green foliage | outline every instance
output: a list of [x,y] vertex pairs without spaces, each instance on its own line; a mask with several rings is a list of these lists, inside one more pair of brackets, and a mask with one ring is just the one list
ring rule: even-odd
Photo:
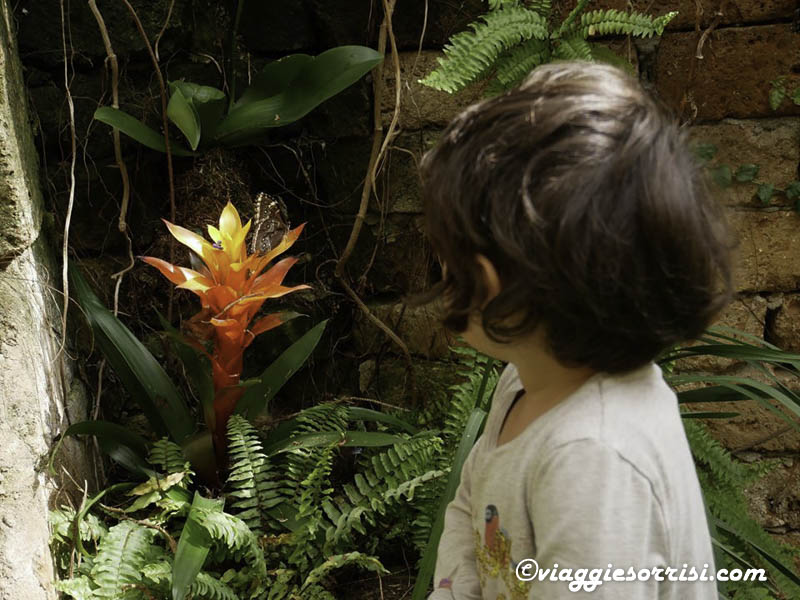
[[[103,305],[83,278],[76,266],[72,265],[69,271],[75,297],[87,319],[98,344],[125,388],[143,411],[156,435],[169,435],[179,446],[152,447],[152,464],[169,473],[185,470],[184,463],[188,458],[194,471],[209,485],[217,485],[217,465],[211,442],[203,432],[195,436],[196,420],[179,390],[147,348],[137,339],[126,326]],[[256,379],[242,383],[247,386],[236,411],[252,418],[258,415],[292,375],[302,367],[319,342],[327,324],[327,319],[316,325],[287,349]],[[71,425],[62,436],[95,435],[103,451],[130,472],[139,476],[152,477],[154,473],[145,460],[149,441],[119,425],[102,421],[87,421]],[[206,413],[213,410],[213,394],[209,362],[186,342],[178,332],[162,319],[168,337],[173,343]],[[50,464],[59,450],[60,445],[53,452]]]
[[482,428],[489,410],[491,394],[496,384],[498,376],[491,360],[487,358],[484,365],[483,357],[470,348],[453,350],[465,357],[472,368],[461,372],[465,381],[453,387],[452,405],[445,421],[444,441],[446,450],[441,457],[443,470],[449,470],[449,475],[444,485],[427,490],[426,502],[427,508],[414,522],[415,528],[414,539],[420,548],[424,548],[419,565],[419,572],[412,594],[412,600],[420,600],[424,598],[433,575],[439,542],[443,529],[445,509],[454,496],[459,483],[463,465]]
[[[326,51],[315,57],[303,54],[291,55],[269,64],[255,76],[251,85],[231,107],[227,114],[228,99],[220,89],[182,81],[170,82],[170,97],[167,109],[167,117],[181,132],[188,143],[188,149],[173,139],[170,143],[170,153],[180,156],[191,156],[216,146],[238,146],[256,143],[264,138],[271,128],[284,126],[297,121],[326,100],[339,93],[357,81],[382,60],[382,56],[370,48],[359,46],[340,46]],[[101,107],[94,113],[94,118],[119,130],[147,147],[163,152],[167,151],[163,135],[122,110],[110,107]]]
[[537,13],[522,6],[503,3],[501,7],[480,17],[480,21],[470,24],[471,32],[464,32],[454,35],[444,49],[445,59],[438,59],[439,67],[421,81],[424,85],[452,93],[461,89],[487,72],[503,52],[509,50],[521,42],[532,39],[546,40],[548,36],[547,23],[546,19]]
[[489,11],[469,26],[471,30],[455,34],[444,48],[445,57],[438,59],[439,66],[419,82],[435,89],[453,93],[478,80],[492,78],[486,92],[492,95],[514,87],[534,68],[553,59],[567,59],[600,60],[619,65],[627,61],[615,55],[607,47],[588,41],[591,37],[609,35],[630,35],[638,37],[649,37],[662,34],[665,27],[678,13],[672,12],[656,18],[636,12],[627,13],[613,9],[583,12],[589,0],[581,0],[559,26],[551,26],[551,4],[549,0],[535,0],[527,3],[517,0],[488,0]]
[[[800,580],[792,572],[793,555],[798,553],[776,542],[749,514],[744,491],[767,472],[763,466],[751,466],[737,462],[708,432],[703,424],[695,419],[684,419],[684,425],[696,465],[707,506],[712,516],[712,538],[717,548],[723,551],[718,568],[756,567],[765,569],[770,579],[768,591],[761,582],[737,582],[735,598],[757,598],[780,591],[787,597],[796,597],[800,590]],[[778,368],[800,377],[800,355],[783,351],[773,345],[741,331],[721,326],[713,326],[698,340],[700,344],[670,350],[660,358],[659,363],[666,371],[677,359],[698,356],[718,356],[742,361],[776,385],[772,386],[750,377],[699,374],[691,375],[668,374],[665,378],[670,385],[678,387],[688,383],[703,383],[710,386],[676,393],[683,409],[695,402],[736,401],[753,400],[780,416],[795,428],[800,429],[800,395],[788,388],[772,371]],[[767,399],[778,402],[787,411],[778,411]]]
[[755,164],[746,164],[738,166],[735,177],[738,182],[747,182],[752,181],[757,175],[759,171],[760,167]]
[[[778,571],[774,569],[752,545],[757,544],[786,565],[792,565],[793,552],[789,547],[779,544],[750,516],[744,491],[766,472],[762,466],[753,466],[735,462],[728,452],[709,434],[703,424],[694,420],[684,420],[684,425],[696,463],[698,474],[708,507],[713,516],[722,520],[740,535],[733,536],[717,528],[716,539],[725,546],[736,549],[736,556],[743,556],[750,563],[766,569],[777,586],[788,597],[794,597],[800,589]],[[737,582],[737,597],[749,597],[745,594],[753,594],[757,597],[765,591],[764,582]],[[716,568],[742,568],[742,562],[731,553],[723,553],[723,563]]]
[[151,546],[155,532],[131,521],[123,521],[110,528],[101,541],[91,572],[91,579],[94,586],[93,593],[94,597],[114,600],[141,597],[141,592],[135,587],[143,584],[141,570],[147,563],[153,552]]
[[770,81],[769,103],[771,110],[776,111],[787,98],[796,105],[800,107],[800,85],[793,89],[790,93],[786,85],[787,76],[782,76]]
[[[180,447],[165,438],[152,445],[146,459],[158,472],[113,503],[127,507],[107,514],[110,521],[122,519],[108,529],[91,513],[81,520],[69,508],[53,512],[53,544],[62,572],[74,574],[57,585],[68,598],[118,597],[133,600],[148,598],[207,598],[225,600],[233,598],[334,599],[326,589],[332,571],[348,566],[385,573],[379,559],[359,549],[372,545],[392,526],[396,511],[409,510],[412,516],[418,515],[417,494],[427,483],[444,474],[432,468],[443,443],[432,433],[392,435],[377,431],[350,431],[354,415],[378,425],[414,429],[393,416],[376,418],[369,410],[358,411],[334,402],[309,408],[274,431],[275,438],[286,438],[288,446],[269,457],[257,432],[241,415],[233,415],[228,424],[230,469],[223,499],[211,499],[189,494],[193,475]],[[349,480],[334,485],[332,472],[345,439],[364,441],[361,458]],[[93,542],[79,568],[70,570],[74,527],[77,522],[84,540]],[[87,505],[98,505],[94,498]]]
[[233,415],[228,423],[229,453],[232,466],[227,482],[230,489],[227,496],[233,499],[231,506],[237,516],[256,534],[265,535],[274,519],[267,511],[285,500],[285,496],[281,494],[282,483],[277,479],[268,459],[263,453],[263,447],[254,429],[247,420],[238,415]]
[[645,38],[655,35],[662,35],[665,26],[677,15],[677,11],[670,12],[662,16],[655,18],[636,12],[627,13],[614,9],[607,10],[596,10],[583,13],[580,17],[579,24],[565,28],[563,32],[577,32],[581,38],[598,35],[628,35]]

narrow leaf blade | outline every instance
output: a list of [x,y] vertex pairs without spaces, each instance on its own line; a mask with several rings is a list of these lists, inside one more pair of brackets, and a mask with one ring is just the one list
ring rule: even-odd
[[174,561],[171,590],[171,600],[184,600],[188,591],[204,564],[212,544],[211,537],[205,529],[198,521],[196,515],[196,508],[222,512],[222,503],[203,497],[196,492],[188,515],[179,539]]
[[[94,114],[94,118],[115,128],[140,143],[149,148],[166,153],[166,148],[163,136],[134,117],[124,111],[111,107],[99,107]],[[179,156],[193,156],[197,154],[172,143],[170,148],[171,154]]]
[[270,401],[286,382],[306,361],[317,345],[327,324],[328,320],[324,320],[315,326],[287,349],[263,372],[257,384],[247,388],[237,405],[234,413],[242,415],[251,420],[265,409]]
[[140,406],[158,435],[170,435],[179,444],[194,431],[194,419],[171,381],[158,362],[133,333],[103,305],[82,277],[77,266],[73,264],[69,270],[70,278],[75,297],[82,309],[94,334],[96,342],[130,395]]

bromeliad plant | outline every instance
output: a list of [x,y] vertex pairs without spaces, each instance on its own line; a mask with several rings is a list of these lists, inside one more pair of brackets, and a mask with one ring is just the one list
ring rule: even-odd
[[[197,432],[196,419],[176,386],[144,345],[95,296],[73,264],[70,274],[75,297],[87,318],[97,342],[117,376],[148,419],[156,437],[167,436],[182,449],[193,468],[207,485],[220,487],[220,473],[226,469],[227,440],[225,433],[229,418],[235,412],[251,419],[267,408],[270,401],[292,374],[300,368],[317,344],[326,325],[326,321],[319,323],[291,346],[256,379],[240,382],[244,351],[257,335],[274,328],[298,315],[294,313],[271,314],[255,319],[264,301],[309,287],[305,285],[285,287],[283,280],[296,259],[284,258],[272,264],[275,258],[293,245],[303,229],[302,225],[287,233],[279,244],[266,253],[248,253],[245,243],[251,223],[243,225],[236,209],[229,203],[222,212],[218,227],[209,226],[210,241],[182,227],[167,222],[170,232],[191,250],[196,260],[195,268],[180,267],[154,257],[144,257],[145,262],[155,267],[173,283],[198,295],[202,302],[201,310],[184,324],[184,334],[163,323],[195,394],[200,400],[206,429]],[[148,441],[119,425],[102,420],[73,424],[64,435],[95,435],[104,451],[129,471],[150,477],[154,474],[146,461]]]
[[289,270],[296,262],[296,258],[284,258],[265,270],[276,257],[292,246],[303,230],[304,224],[289,232],[276,247],[265,253],[249,253],[245,242],[251,226],[250,220],[243,227],[239,214],[229,202],[220,214],[219,227],[207,226],[212,242],[184,228],[165,221],[170,233],[197,256],[197,270],[174,265],[156,257],[143,257],[144,261],[158,269],[169,281],[196,294],[202,301],[202,309],[188,321],[186,342],[210,361],[212,371],[213,395],[206,390],[201,394],[205,421],[214,443],[218,466],[224,466],[227,422],[246,390],[240,385],[244,351],[258,335],[277,327],[297,314],[293,313],[268,314],[252,322],[265,301],[310,287],[305,284],[286,288],[282,283]]

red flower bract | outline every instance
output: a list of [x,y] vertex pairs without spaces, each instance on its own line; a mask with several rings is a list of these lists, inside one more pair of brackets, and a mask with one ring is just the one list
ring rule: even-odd
[[[297,259],[285,258],[272,265],[272,260],[292,246],[302,232],[304,225],[291,230],[277,246],[265,254],[248,254],[245,241],[251,225],[249,221],[243,226],[238,212],[229,201],[219,218],[219,227],[208,226],[208,233],[213,243],[184,228],[165,221],[171,234],[200,257],[203,264],[198,270],[177,266],[155,257],[143,257],[144,261],[155,267],[177,287],[190,290],[201,299],[202,309],[185,324],[196,348],[208,354],[212,365],[214,388],[214,407],[204,407],[205,419],[213,437],[218,456],[224,456],[227,422],[243,392],[239,385],[244,350],[257,335],[280,325],[283,321],[281,314],[270,314],[252,322],[265,300],[279,297],[297,290],[308,289],[307,285],[287,287],[281,285],[288,271]],[[213,341],[213,350],[209,355],[205,349],[205,342]]]

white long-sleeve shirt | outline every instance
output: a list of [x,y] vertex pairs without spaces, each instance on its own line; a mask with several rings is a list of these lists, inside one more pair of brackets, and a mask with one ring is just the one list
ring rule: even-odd
[[[498,447],[496,443],[505,416],[522,385],[514,365],[509,364],[500,377],[484,431],[466,460],[457,494],[447,508],[434,579],[434,590],[428,600],[555,600],[584,597],[599,600],[717,600],[716,583],[695,580],[714,573],[713,553],[700,487],[679,412],[676,395],[666,383],[658,366],[653,362],[622,375],[595,373],[575,392],[529,424],[518,436]],[[598,577],[601,584],[570,589],[570,582],[558,578],[588,581]],[[631,578],[647,568],[647,580],[616,581]],[[520,581],[517,571],[524,577],[534,575],[534,581]],[[528,559],[535,559],[540,570],[536,571]],[[669,581],[682,575],[690,581]]]

